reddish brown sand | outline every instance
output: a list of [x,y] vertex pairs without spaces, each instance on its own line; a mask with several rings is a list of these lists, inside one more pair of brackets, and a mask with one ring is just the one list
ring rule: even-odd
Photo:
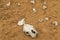
[[[30,0],[0,0],[0,40],[60,40],[60,25],[55,27],[55,26],[51,24],[53,21],[58,21],[59,23],[60,24],[60,0],[46,0],[47,4],[47,9],[46,10],[42,10],[43,0],[36,0],[36,3],[35,4],[31,4],[30,1]],[[23,33],[22,28],[22,27],[17,25],[18,21],[22,19],[22,18],[26,18],[26,23],[32,24],[34,27],[34,29],[35,27],[38,32],[39,32],[37,37],[33,39],[29,36],[27,36]],[[40,23],[38,20],[41,19],[45,18],[46,16],[50,17],[49,21],[45,21]],[[34,7],[38,10],[37,11],[35,14],[32,10],[32,7],[33,9]],[[10,1],[11,3],[12,4],[8,7],[5,5]],[[19,5],[18,7],[17,3],[21,3],[20,7]]]

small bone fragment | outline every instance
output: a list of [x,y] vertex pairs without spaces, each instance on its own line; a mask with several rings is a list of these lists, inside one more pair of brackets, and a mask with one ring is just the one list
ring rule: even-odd
[[37,8],[33,8],[33,11],[35,14],[37,10],[35,9]]
[[43,10],[47,9],[47,4],[45,0],[43,3]]
[[43,9],[44,11],[47,7],[48,6],[43,5]]
[[57,21],[55,21],[52,23],[54,26],[58,26],[59,25]]
[[22,4],[18,3],[16,4],[19,6]]
[[33,38],[35,38],[36,37],[38,33],[34,27],[32,25],[28,24],[24,24],[23,29],[23,31],[27,34],[25,35],[29,35]]
[[40,19],[38,20],[40,23],[44,21],[43,19]]
[[45,20],[48,21],[49,19],[49,17],[45,17]]
[[25,18],[24,18],[22,19],[18,22],[19,27],[20,26],[25,24]]
[[33,0],[29,1],[33,4],[35,4],[35,0]]
[[6,6],[10,6],[11,3],[9,1],[6,5]]
[[45,6],[47,4],[45,0],[44,3]]

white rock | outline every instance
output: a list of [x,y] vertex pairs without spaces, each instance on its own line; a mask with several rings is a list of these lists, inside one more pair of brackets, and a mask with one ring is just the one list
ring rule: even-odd
[[9,1],[6,5],[6,6],[10,6],[11,3]]
[[33,0],[29,1],[33,4],[35,4],[35,0]]
[[21,19],[19,22],[18,20],[18,25],[20,26],[25,24],[25,18]]
[[33,38],[35,38],[36,37],[38,33],[34,27],[32,25],[28,24],[24,24],[23,29],[23,31],[27,34],[25,35],[29,35]]

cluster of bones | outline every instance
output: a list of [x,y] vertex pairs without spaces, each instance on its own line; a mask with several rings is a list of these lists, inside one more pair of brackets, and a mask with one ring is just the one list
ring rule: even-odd
[[[25,18],[21,19],[19,22],[18,20],[18,25],[23,27],[23,32],[27,35],[32,36],[30,37],[35,38],[36,37],[38,33],[34,27],[33,25],[29,24],[28,25],[25,21]],[[42,9],[45,10],[47,8],[46,1],[45,2],[44,0]],[[56,21],[52,22],[53,25],[58,26],[58,22]],[[33,0],[29,1],[33,4],[35,4],[35,0]],[[36,12],[36,8],[33,8],[33,12],[35,13]],[[48,21],[49,19],[47,16],[44,20],[45,20]],[[43,18],[42,20],[38,20],[41,22],[43,21]],[[8,5],[11,3],[7,4]],[[18,4],[20,5],[19,2]]]
[[18,23],[18,25],[23,27],[23,32],[27,35],[32,36],[30,37],[35,38],[36,37],[38,33],[34,27],[30,24],[26,24],[25,22],[25,18],[21,19]]

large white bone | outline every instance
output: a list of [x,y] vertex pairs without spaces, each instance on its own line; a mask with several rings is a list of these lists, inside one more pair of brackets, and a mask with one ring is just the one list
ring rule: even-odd
[[34,27],[32,25],[28,24],[24,24],[23,29],[24,32],[29,32],[25,35],[29,35],[33,38],[35,38],[36,37],[38,33]]
[[23,31],[26,35],[30,35],[33,39],[34,38],[36,37],[38,33],[34,27],[32,25],[28,24],[25,23],[25,18],[24,18],[22,19],[18,22],[19,27],[20,26],[23,25],[22,28],[23,26]]

